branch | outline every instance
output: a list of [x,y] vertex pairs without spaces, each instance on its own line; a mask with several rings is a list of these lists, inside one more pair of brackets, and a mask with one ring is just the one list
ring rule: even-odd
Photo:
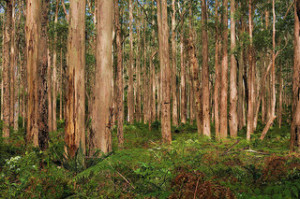
[[64,0],[61,0],[64,12],[66,16],[67,21],[69,22],[69,14],[67,12],[65,5]]
[[226,150],[221,156],[223,156],[227,154],[230,150],[240,142],[239,138],[235,143]]
[[293,1],[290,6],[289,6],[287,11],[283,19],[285,19],[287,16],[290,10],[294,3],[294,0]]
[[147,12],[144,7],[144,6],[141,5],[139,1],[136,1],[138,4],[142,9],[142,10],[146,17],[146,20],[152,27],[153,25],[151,21],[150,22],[148,18],[149,18],[147,14]]

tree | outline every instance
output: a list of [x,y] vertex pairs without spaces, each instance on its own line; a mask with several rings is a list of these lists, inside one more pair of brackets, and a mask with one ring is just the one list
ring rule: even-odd
[[228,87],[228,54],[227,50],[228,42],[228,28],[227,30],[228,24],[228,0],[224,0],[223,3],[224,12],[223,21],[224,30],[223,31],[223,47],[222,45],[223,53],[222,61],[221,80],[221,86],[222,84],[221,91],[220,112],[220,138],[226,138],[227,136],[227,101],[228,97],[227,93]]
[[203,57],[202,76],[202,82],[203,91],[202,89],[203,101],[203,134],[210,137],[211,132],[210,131],[210,115],[209,106],[210,108],[209,96],[210,92],[209,91],[209,75],[208,54],[208,45],[207,24],[207,19],[206,4],[206,0],[202,0],[202,50]]
[[251,134],[253,133],[254,123],[254,106],[253,108],[254,100],[254,72],[253,53],[254,49],[253,48],[253,28],[252,9],[252,0],[249,0],[249,35],[250,39],[249,52],[249,63],[248,82],[248,86],[249,84],[248,91],[248,104],[247,123],[247,140],[250,140]]
[[66,99],[67,97],[66,106],[66,115],[65,138],[65,142],[67,146],[66,150],[68,154],[72,157],[74,157],[78,149],[81,149],[85,155],[85,26],[86,0],[70,0],[69,23],[68,47],[67,64],[67,88]]
[[134,100],[133,81],[133,7],[132,0],[129,0],[129,19],[130,25],[129,23],[130,29],[129,33],[130,45],[130,51],[128,73],[129,78],[128,89],[128,120],[132,125],[134,121]]
[[181,79],[180,83],[181,93],[180,112],[181,123],[185,124],[187,120],[187,102],[186,83],[186,68],[185,61],[184,42],[184,14],[181,10],[180,17],[180,24],[181,28],[180,37],[180,58],[181,74],[180,72]]
[[39,57],[38,76],[37,75],[39,88],[38,89],[38,100],[39,98],[38,107],[38,132],[39,144],[40,148],[45,150],[48,146],[49,131],[48,126],[48,103],[52,103],[51,102],[47,102],[47,97],[48,87],[47,76],[48,68],[50,65],[48,66],[48,38],[47,34],[48,17],[49,0],[44,0],[43,2],[42,0],[41,15],[41,29],[39,45],[40,53]]
[[12,21],[12,2],[10,0],[6,1],[6,6],[5,15],[6,13],[4,31],[3,54],[3,118],[4,124],[3,133],[3,137],[9,137],[10,116],[10,83],[9,79],[10,71],[10,49]]
[[52,89],[53,87],[52,94],[52,100],[54,100],[50,103],[52,103],[53,110],[51,118],[52,122],[52,131],[56,131],[57,129],[57,123],[56,116],[57,108],[56,104],[57,100],[57,92],[58,88],[57,79],[57,31],[56,31],[58,20],[59,2],[59,0],[56,0],[56,7],[54,19],[54,32],[53,51],[53,65],[52,72],[53,70],[52,81]]
[[123,102],[123,65],[122,61],[123,57],[122,55],[121,26],[119,21],[120,19],[120,15],[119,11],[118,0],[115,0],[114,4],[115,22],[116,37],[117,53],[117,115],[118,127],[117,132],[119,147],[123,148],[124,139],[123,128],[124,115]]
[[218,17],[219,2],[220,1],[216,0],[215,5],[215,24],[216,28],[215,33],[215,76],[214,95],[214,106],[215,124],[215,129],[216,137],[219,138],[220,136],[220,124],[219,107],[220,103],[219,100],[220,82],[220,71],[221,69],[219,63],[219,50],[220,46],[219,35],[219,15]]
[[96,15],[97,22],[96,29],[97,33],[96,46],[96,59],[95,78],[94,95],[94,99],[92,118],[92,123],[93,135],[92,140],[94,149],[100,149],[104,153],[109,153],[112,149],[111,135],[112,101],[112,83],[113,79],[112,56],[112,42],[113,20],[113,1],[101,0],[97,0],[96,5],[97,10]]
[[165,0],[157,0],[157,8],[159,36],[160,59],[160,63],[162,72],[162,91],[163,89],[162,96],[162,113],[161,117],[162,123],[162,134],[163,142],[166,143],[171,143],[172,139],[171,134],[171,125],[170,102],[170,70],[169,47],[169,30],[167,18],[167,1]]
[[38,92],[38,79],[37,74],[38,76],[39,58],[40,54],[39,49],[40,42],[41,24],[41,5],[42,5],[40,0],[28,0],[27,4],[26,19],[26,49],[27,61],[28,95],[28,104],[27,127],[27,142],[33,142],[33,145],[37,147],[38,145],[38,109],[39,105]]
[[300,27],[299,29],[300,17],[300,0],[296,0],[295,2],[294,9],[294,16],[295,20],[294,31],[294,57],[293,78],[293,99],[292,108],[293,112],[292,115],[291,134],[291,138],[290,147],[291,151],[300,151],[300,113],[299,115],[300,107],[300,99],[299,95],[300,85],[300,45],[299,33]]
[[230,77],[230,107],[229,116],[230,114],[229,121],[230,133],[231,137],[237,137],[238,122],[237,113],[237,85],[237,64],[236,59],[234,53],[236,47],[235,20],[235,6],[236,8],[235,0],[231,0],[230,11],[231,9],[231,15],[230,19],[231,23],[230,22],[231,28],[231,56]]
[[175,6],[176,0],[172,0],[172,12],[173,10],[172,17],[172,34],[171,39],[172,49],[171,47],[172,53],[172,78],[171,82],[172,82],[171,86],[172,92],[172,122],[174,126],[178,126],[178,121],[177,100],[177,82],[176,84],[177,75],[176,70],[177,72],[176,57],[177,53],[176,52],[176,14],[176,8]]
[[15,110],[14,104],[15,102],[15,75],[16,57],[17,57],[16,50],[16,29],[15,4],[15,0],[11,0],[12,6],[12,17],[11,32],[10,53],[10,78],[9,76],[10,82],[10,122],[10,126],[14,128],[15,131],[16,129],[14,124],[15,118],[15,114],[14,116]]

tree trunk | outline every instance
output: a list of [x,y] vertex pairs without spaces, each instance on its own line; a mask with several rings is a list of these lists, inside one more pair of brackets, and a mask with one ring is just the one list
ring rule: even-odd
[[25,30],[26,32],[26,44],[27,66],[28,90],[28,105],[27,128],[27,142],[33,142],[33,145],[37,147],[38,145],[38,109],[39,105],[38,92],[38,68],[40,53],[40,46],[41,20],[41,5],[42,5],[40,0],[28,0],[27,3],[26,26]]
[[53,92],[52,99],[52,105],[53,109],[52,116],[52,129],[53,131],[57,131],[57,121],[56,117],[57,113],[57,92],[58,88],[57,81],[57,33],[56,28],[58,21],[59,2],[59,0],[56,0],[56,9],[54,23],[54,30],[55,28],[54,36],[53,55],[53,66],[52,71],[53,69],[52,76],[52,94]]
[[290,147],[291,151],[300,151],[300,113],[299,115],[300,109],[300,98],[299,94],[300,86],[300,75],[299,77],[300,71],[300,44],[299,33],[300,5],[300,0],[296,0],[295,2],[294,11],[295,22],[294,31],[294,57],[293,78],[293,96],[292,111],[293,109],[292,117],[291,134]]
[[181,122],[182,124],[186,124],[187,118],[187,103],[186,84],[186,68],[185,64],[184,41],[184,31],[183,22],[183,18],[181,18],[181,27],[180,40],[180,44],[181,62],[181,80],[180,84],[181,88],[181,105],[180,110]]
[[209,99],[209,75],[208,54],[208,46],[207,25],[207,21],[206,4],[206,0],[202,0],[202,53],[203,57],[202,76],[202,82],[203,91],[202,89],[203,97],[203,133],[204,135],[209,137],[211,136],[210,127],[210,117],[209,104],[210,106]]
[[15,75],[16,57],[16,52],[15,54],[16,48],[16,33],[15,10],[15,0],[11,0],[12,6],[12,23],[11,32],[10,59],[10,101],[10,126],[13,127],[14,130],[16,130],[14,127],[14,122],[15,118],[14,113],[15,109],[14,105],[15,97]]
[[67,146],[66,151],[72,157],[74,157],[79,149],[85,154],[85,15],[86,1],[82,0],[80,1],[70,1],[69,27],[68,46],[67,45],[68,50],[67,61],[68,69],[67,88],[66,115],[65,138],[65,142]]
[[129,79],[128,90],[128,120],[130,124],[133,124],[134,120],[134,102],[133,83],[133,7],[132,0],[129,0],[129,20],[130,32],[129,30],[130,48],[129,62],[128,73]]
[[[194,92],[194,96],[196,109],[196,118],[197,124],[198,134],[201,135],[203,134],[203,130],[202,115],[203,114],[201,110],[201,88],[199,78],[199,70],[198,61],[196,57],[196,52],[195,45],[194,45],[192,37],[190,37],[188,46],[190,63],[191,63],[191,77],[192,75],[191,87],[195,88]],[[192,105],[191,103],[190,106]]]
[[[241,50],[239,62],[238,67],[238,105],[238,112],[237,110],[238,118],[238,129],[241,130],[244,126],[245,122],[244,120],[245,116],[244,111],[245,107],[244,106],[245,99],[244,98],[244,84],[243,80],[244,68],[244,63],[243,59],[244,55],[243,51],[244,52],[243,48],[244,44],[241,42],[242,49]],[[243,24],[241,26],[240,36],[241,35],[245,34],[244,33],[243,27],[242,29]],[[240,22],[243,23],[243,22],[242,21]]]
[[47,92],[48,100],[48,128],[49,132],[53,132],[53,118],[52,120],[53,113],[53,109],[52,104],[53,106],[52,93],[52,83],[51,62],[51,56],[49,48],[47,50],[48,66],[47,78],[48,82],[48,94]]
[[162,122],[162,134],[163,142],[166,143],[170,144],[172,140],[171,133],[171,124],[170,101],[170,65],[169,60],[170,62],[169,55],[169,30],[167,18],[168,17],[167,12],[167,1],[165,0],[157,0],[157,6],[158,18],[160,18],[160,20],[158,20],[159,36],[160,44],[159,48],[161,49],[160,63],[162,72],[162,112],[161,118]]
[[[116,34],[117,54],[117,113],[118,127],[117,132],[118,142],[119,148],[123,149],[124,140],[123,127],[124,119],[123,98],[123,67],[122,60],[123,58],[122,53],[121,32],[121,26],[119,21],[120,19],[118,0],[115,0],[114,6],[115,16],[115,24]],[[138,92],[137,95],[139,95]],[[137,87],[139,86],[138,84]]]
[[5,14],[6,12],[4,31],[4,35],[3,56],[3,119],[4,123],[3,128],[3,137],[9,137],[10,116],[10,77],[9,79],[10,71],[10,48],[12,37],[11,39],[12,19],[12,3],[11,1],[7,1]]
[[252,132],[253,134],[254,122],[254,106],[253,108],[254,100],[254,77],[253,79],[254,73],[253,52],[253,38],[252,34],[253,30],[252,11],[252,0],[249,0],[249,33],[250,37],[249,56],[249,63],[248,82],[248,105],[247,124],[247,140],[250,140],[251,136]]
[[[2,34],[2,49],[1,54],[2,58],[1,73],[2,74],[1,79],[1,118],[0,118],[3,122],[3,105],[4,107],[3,102],[4,99],[3,94],[3,79],[4,63],[4,58],[5,60],[4,51],[4,44],[5,34],[5,30],[6,24],[5,15],[3,15],[2,21],[3,19]],[[5,127],[3,127],[3,137],[4,135],[4,131]],[[5,13],[6,15],[6,10]]]
[[228,97],[227,93],[228,87],[228,54],[227,50],[228,42],[228,28],[227,30],[228,22],[228,0],[224,0],[223,2],[223,6],[225,10],[223,18],[224,31],[223,32],[223,54],[222,61],[221,80],[221,86],[222,84],[221,91],[220,111],[220,138],[222,138],[223,139],[227,137],[227,101]]
[[215,42],[215,77],[214,96],[214,106],[215,124],[215,134],[216,138],[219,138],[220,136],[220,127],[219,104],[219,99],[220,81],[220,74],[219,55],[220,44],[219,41],[219,18],[218,13],[219,5],[219,1],[216,1],[215,6],[215,20],[216,25]]
[[112,151],[111,130],[111,124],[112,112],[111,108],[112,104],[112,83],[113,79],[112,56],[112,42],[113,20],[113,1],[101,0],[96,1],[97,13],[97,23],[96,27],[97,31],[96,52],[96,63],[95,80],[94,95],[93,112],[92,125],[94,137],[92,139],[94,149],[100,149],[104,153],[108,153]]
[[149,97],[148,96],[148,89],[147,89],[149,82],[147,74],[147,51],[146,34],[146,21],[144,17],[143,19],[144,32],[143,37],[143,67],[142,71],[143,75],[143,95],[143,120],[144,124],[147,124],[148,122],[148,115],[149,111],[148,102]]
[[60,87],[59,85],[60,93],[60,108],[59,117],[61,121],[63,118],[63,56],[62,49],[61,47],[60,58]]
[[176,8],[175,6],[176,0],[172,0],[172,8],[173,12],[172,17],[172,34],[171,38],[172,48],[172,82],[171,86],[172,92],[172,123],[174,126],[178,126],[178,122],[177,103],[178,103],[177,96],[177,80],[176,82],[177,77],[177,73],[176,56],[176,15]]
[[142,111],[141,104],[141,65],[140,56],[141,56],[140,52],[142,48],[141,47],[141,35],[140,37],[141,31],[141,27],[140,22],[139,20],[137,27],[137,44],[136,61],[136,96],[137,94],[136,101],[136,121],[141,122],[141,109]]
[[[49,133],[48,128],[48,107],[47,94],[48,90],[47,77],[48,68],[50,65],[48,66],[48,51],[47,53],[48,45],[48,38],[47,34],[48,34],[47,30],[48,20],[48,14],[49,4],[50,0],[44,0],[46,1],[42,1],[41,24],[41,31],[39,45],[40,55],[39,55],[38,80],[38,86],[39,84],[38,93],[38,100],[39,98],[38,107],[38,125],[39,131],[38,135],[39,141],[39,147],[43,150],[45,150],[48,146]],[[50,100],[49,103],[51,103]]]
[[235,22],[235,7],[236,5],[235,0],[231,0],[231,7],[230,5],[231,13],[231,57],[230,78],[230,105],[229,120],[230,136],[233,137],[237,137],[238,122],[237,111],[237,102],[238,98],[237,93],[237,62],[235,58],[234,52],[236,47],[236,43]]
[[[187,83],[187,91],[188,97],[187,102],[188,100],[188,104],[187,106],[189,111],[187,115],[189,116],[190,124],[193,125],[194,123],[195,117],[196,119],[198,115],[196,116],[195,112],[197,112],[197,110],[195,110],[196,105],[195,104],[195,99],[194,95],[196,94],[193,83],[193,65],[191,61],[190,60],[186,61],[188,62],[187,65],[191,67],[188,68],[186,80],[187,79],[188,80]],[[199,120],[195,119],[198,121],[199,121],[199,132],[202,132],[203,129],[200,117],[201,119],[202,114],[200,114]],[[201,110],[201,107],[199,107],[199,114]],[[198,100],[200,104],[202,103],[200,102],[202,101]],[[187,45],[185,48],[189,48]],[[196,78],[199,79],[199,77]],[[198,73],[197,74],[198,76]],[[200,84],[199,85],[200,87]]]
[[278,111],[278,120],[279,128],[281,128],[282,124],[282,105],[283,99],[282,101],[283,97],[283,83],[282,72],[282,68],[280,65],[279,78],[279,96]]

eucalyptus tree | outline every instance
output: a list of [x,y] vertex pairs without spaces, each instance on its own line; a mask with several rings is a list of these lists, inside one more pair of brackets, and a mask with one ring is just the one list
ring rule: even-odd
[[38,95],[38,74],[40,51],[39,49],[40,45],[41,23],[41,12],[42,4],[40,0],[27,0],[26,21],[26,48],[27,62],[28,94],[27,131],[27,142],[33,142],[33,146],[38,146],[38,113],[39,102]]
[[66,105],[66,117],[65,134],[66,152],[72,157],[74,157],[78,149],[81,149],[84,154],[85,152],[85,62],[85,32],[86,2],[85,0],[74,0],[70,1],[69,20],[69,27],[68,44],[67,65],[68,65],[67,72],[67,82]]
[[100,149],[103,153],[107,153],[112,151],[111,131],[112,122],[111,124],[112,114],[112,94],[113,90],[112,83],[113,79],[112,56],[112,49],[113,17],[113,1],[101,0],[97,0],[96,5],[96,16],[97,22],[96,29],[97,33],[96,46],[96,59],[95,78],[94,95],[95,97],[93,105],[92,122],[93,135],[92,140],[94,149]]
[[3,119],[4,123],[3,130],[3,137],[9,137],[10,117],[10,83],[9,79],[10,71],[10,45],[11,41],[12,19],[12,2],[9,0],[6,1],[5,14],[4,36],[3,49],[3,74],[2,72],[3,78]]

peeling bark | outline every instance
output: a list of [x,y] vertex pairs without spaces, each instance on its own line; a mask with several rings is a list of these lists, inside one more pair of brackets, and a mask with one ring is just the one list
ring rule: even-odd
[[85,15],[86,1],[82,0],[80,1],[70,1],[69,26],[68,47],[67,64],[67,76],[66,109],[66,115],[65,138],[65,142],[68,147],[64,150],[73,158],[79,149],[85,154]]

